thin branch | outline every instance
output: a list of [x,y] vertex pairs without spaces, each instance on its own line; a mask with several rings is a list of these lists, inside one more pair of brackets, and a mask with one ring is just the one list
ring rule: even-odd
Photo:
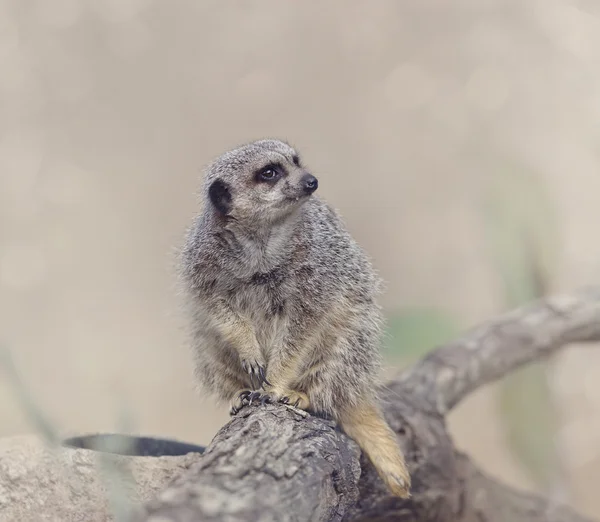
[[565,295],[540,300],[531,305],[520,308],[474,329],[461,339],[433,351],[413,368],[403,374],[393,388],[397,390],[411,390],[426,397],[433,410],[444,415],[470,393],[480,387],[498,379],[528,363],[550,356],[568,343],[600,342],[600,288],[586,290],[574,295]]

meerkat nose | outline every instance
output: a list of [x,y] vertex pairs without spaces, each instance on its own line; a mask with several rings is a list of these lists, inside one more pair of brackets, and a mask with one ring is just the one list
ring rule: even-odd
[[308,194],[312,194],[318,187],[318,179],[313,176],[309,174],[305,174],[302,179],[302,186],[304,191]]

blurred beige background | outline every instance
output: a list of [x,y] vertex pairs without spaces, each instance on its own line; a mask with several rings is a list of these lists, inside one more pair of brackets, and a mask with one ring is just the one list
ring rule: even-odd
[[[203,165],[229,147],[264,136],[281,137],[296,145],[320,181],[321,193],[342,211],[352,232],[369,252],[388,285],[384,303],[389,314],[406,307],[436,306],[452,312],[463,330],[506,309],[503,279],[490,261],[489,234],[482,209],[488,196],[506,190],[508,207],[533,208],[540,224],[557,223],[547,230],[553,254],[545,259],[554,292],[600,282],[600,4],[592,0],[318,1],[0,0],[0,340],[10,351],[31,394],[59,430],[66,432],[127,431],[207,443],[228,416],[194,391],[190,354],[183,342],[173,286],[172,254],[196,208],[195,193]],[[550,437],[562,458],[561,496],[587,514],[600,514],[596,483],[600,482],[600,351],[576,346],[557,359],[551,376],[560,426]],[[494,386],[476,393],[450,417],[457,443],[494,475],[520,487],[538,488],[507,443]],[[0,367],[0,437],[33,430],[8,379]],[[553,218],[536,205],[520,181],[543,190]],[[389,359],[390,374],[404,364],[400,356]]]

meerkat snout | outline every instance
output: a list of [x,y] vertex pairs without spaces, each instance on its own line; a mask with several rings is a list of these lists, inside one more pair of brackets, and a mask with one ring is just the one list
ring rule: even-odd
[[313,175],[309,174],[305,174],[301,179],[302,186],[304,191],[309,195],[313,193],[317,190],[318,186],[318,180]]

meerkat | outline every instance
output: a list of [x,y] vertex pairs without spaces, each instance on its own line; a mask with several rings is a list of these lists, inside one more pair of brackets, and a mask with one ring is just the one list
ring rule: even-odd
[[293,146],[278,140],[265,138],[224,153],[207,167],[200,198],[204,206],[188,231],[179,259],[179,275],[189,319],[191,340],[196,356],[196,374],[202,386],[220,400],[229,402],[232,416],[251,401],[282,403],[334,419],[346,434],[357,442],[393,495],[405,498],[409,497],[410,477],[394,433],[385,421],[378,404],[376,392],[381,361],[379,346],[383,322],[382,312],[376,300],[382,285],[368,258],[347,230],[338,212],[316,195],[318,180],[308,171]]

